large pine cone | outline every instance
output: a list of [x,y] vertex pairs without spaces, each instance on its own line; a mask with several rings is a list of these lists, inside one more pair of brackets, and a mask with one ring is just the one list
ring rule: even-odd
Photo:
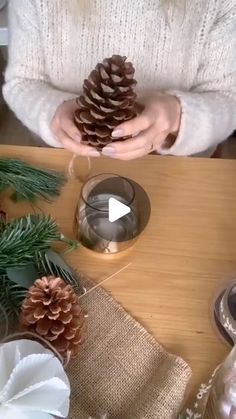
[[80,305],[79,298],[71,286],[66,284],[61,278],[49,277],[44,277],[37,280],[29,290],[25,300],[22,305],[20,319],[21,326],[28,331],[34,332],[50,342],[54,347],[63,357],[74,356],[78,353],[81,346],[85,339],[85,333],[86,325],[84,312]]
[[137,82],[134,78],[135,71],[132,63],[126,61],[126,57],[122,57],[118,55],[114,55],[110,58],[106,58],[102,63],[97,64],[96,68],[91,73],[88,79],[84,80],[83,90],[84,94],[77,99],[77,102],[79,107],[75,112],[74,116],[75,122],[82,135],[82,143],[101,149],[108,144],[115,140],[111,136],[112,131],[120,124],[125,121],[131,119],[137,115],[136,95],[133,89]]

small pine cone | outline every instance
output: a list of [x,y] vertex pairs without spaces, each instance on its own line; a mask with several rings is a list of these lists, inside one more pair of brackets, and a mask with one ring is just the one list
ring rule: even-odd
[[51,277],[39,278],[30,288],[21,308],[20,323],[24,330],[33,332],[49,341],[60,354],[64,357],[77,355],[85,339],[86,322],[85,321],[85,314],[80,305],[79,298],[71,286],[67,284],[60,278]]
[[88,79],[85,80],[83,86],[83,95],[76,99],[79,107],[75,112],[74,117],[75,123],[82,135],[82,143],[101,149],[105,146],[113,141],[111,134],[116,127],[123,122],[134,118],[137,114],[136,94],[133,89],[137,82],[134,78],[135,71],[132,63],[126,61],[126,57],[122,57],[118,55],[115,55],[100,62],[96,67],[91,73]]

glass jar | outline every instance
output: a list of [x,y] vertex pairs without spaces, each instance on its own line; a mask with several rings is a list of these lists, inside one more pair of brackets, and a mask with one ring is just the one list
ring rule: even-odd
[[[137,237],[139,232],[139,220],[136,203],[136,199],[134,186],[129,179],[113,174],[102,174],[90,178],[83,186],[78,207],[77,214],[78,237],[82,245],[90,249],[100,253],[115,253],[130,247]],[[120,204],[125,206],[131,210],[127,213],[112,223],[109,219],[110,212],[109,203],[111,199]]]
[[211,394],[208,407],[212,409],[212,414],[211,419],[236,419],[236,346],[234,346],[230,353],[224,362],[220,367],[214,378]]

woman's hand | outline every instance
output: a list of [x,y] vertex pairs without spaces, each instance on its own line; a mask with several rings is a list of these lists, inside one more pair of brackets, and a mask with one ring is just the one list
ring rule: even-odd
[[129,160],[138,158],[158,149],[165,141],[169,134],[172,134],[176,136],[179,130],[181,118],[181,105],[179,100],[174,96],[159,93],[154,96],[147,98],[141,102],[145,107],[143,112],[135,118],[120,125],[114,130],[112,136],[116,139],[126,136],[132,136],[132,138],[125,140],[113,143],[103,149],[102,153],[107,156],[123,160]]
[[74,112],[78,107],[75,100],[71,100],[64,102],[58,107],[54,116],[51,122],[51,129],[53,133],[62,145],[65,148],[79,155],[86,156],[97,157],[101,156],[99,152],[93,148],[89,146],[81,144],[81,136],[79,131],[74,122],[73,116]]

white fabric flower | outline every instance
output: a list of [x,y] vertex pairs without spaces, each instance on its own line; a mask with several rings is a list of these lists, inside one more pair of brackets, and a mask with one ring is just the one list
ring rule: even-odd
[[67,418],[69,411],[70,383],[61,363],[50,350],[45,349],[41,344],[27,339],[23,339],[6,343],[0,346],[0,418],[9,419],[53,419],[54,415],[60,418]]

